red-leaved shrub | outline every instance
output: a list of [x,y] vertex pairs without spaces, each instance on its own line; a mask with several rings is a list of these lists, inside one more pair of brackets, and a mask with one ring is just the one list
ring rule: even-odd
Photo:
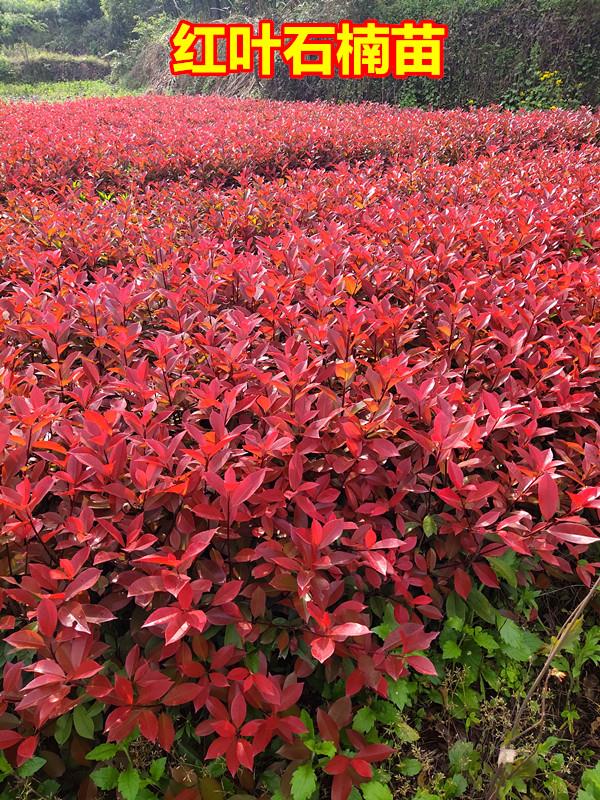
[[[223,755],[232,774],[283,759],[294,767],[305,760],[303,708],[336,751],[326,766],[334,800],[344,800],[391,750],[351,729],[353,703],[367,693],[386,697],[390,686],[410,673],[436,674],[427,650],[437,634],[450,590],[466,599],[474,587],[499,587],[491,560],[510,550],[518,554],[521,584],[571,576],[588,586],[598,566],[585,553],[597,538],[600,503],[600,313],[598,115],[590,112],[438,112],[197,98],[146,98],[0,107],[0,599],[6,652],[0,706],[0,747],[17,766],[41,749],[53,750],[56,720],[83,706],[70,740],[72,755],[89,719],[88,739],[119,741],[135,730],[168,751],[187,723],[208,760]],[[344,680],[345,695],[331,704],[322,699],[322,686]],[[381,626],[386,608],[393,608],[393,623]]]

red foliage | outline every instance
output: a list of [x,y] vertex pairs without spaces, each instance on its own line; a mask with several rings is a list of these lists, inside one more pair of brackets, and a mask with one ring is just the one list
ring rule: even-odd
[[[13,730],[0,730],[0,747],[21,764],[52,731],[53,720],[93,697],[103,705],[106,737],[118,741],[134,730],[169,751],[181,719],[191,719],[211,758],[224,754],[231,772],[247,768],[274,742],[295,761],[294,740],[305,731],[298,707],[313,709],[323,681],[347,680],[347,698],[316,710],[320,733],[340,751],[327,766],[334,797],[345,798],[389,752],[351,732],[352,697],[370,691],[386,697],[389,679],[436,672],[427,652],[450,590],[466,598],[474,584],[499,587],[489,559],[511,549],[523,557],[519,581],[572,574],[588,586],[597,566],[584,556],[597,537],[600,502],[600,273],[598,245],[598,116],[588,112],[435,112],[186,98],[148,98],[0,107],[0,488],[2,628],[12,656],[5,667],[0,710],[17,716]],[[381,622],[380,601],[393,605],[397,627],[383,640],[372,631]]]

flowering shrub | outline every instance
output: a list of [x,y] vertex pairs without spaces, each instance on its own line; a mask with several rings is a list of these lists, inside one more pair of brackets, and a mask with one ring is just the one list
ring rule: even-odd
[[[0,738],[6,772],[36,763],[87,798],[96,784],[127,799],[152,797],[166,766],[156,759],[147,782],[131,766],[115,767],[135,735],[169,754],[179,750],[199,761],[222,758],[241,792],[269,773],[276,797],[310,798],[319,780],[333,800],[346,800],[358,786],[366,797],[382,797],[374,769],[392,753],[374,731],[356,724],[355,712],[369,697],[395,700],[408,674],[436,675],[430,653],[451,595],[485,604],[506,578],[506,554],[516,553],[515,581],[539,585],[570,576],[588,587],[599,565],[587,552],[597,539],[600,502],[600,263],[598,257],[598,116],[588,112],[435,112],[186,98],[143,98],[0,107],[0,596],[4,642]],[[174,772],[165,795],[183,800],[209,796]]]

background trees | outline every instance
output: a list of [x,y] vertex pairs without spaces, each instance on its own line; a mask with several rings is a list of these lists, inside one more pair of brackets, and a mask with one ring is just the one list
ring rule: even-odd
[[[294,5],[278,0],[46,0],[0,0],[0,42],[6,49],[24,44],[75,54],[104,55],[113,50],[123,54],[114,76],[136,88],[161,90],[169,84],[168,59],[168,34],[181,17],[197,20],[274,18],[277,23],[293,20],[378,19],[385,22],[430,18],[446,23],[451,31],[446,46],[446,76],[440,83],[426,79],[349,81],[310,79],[291,81],[282,67],[274,80],[258,83],[252,79],[233,91],[256,92],[269,97],[292,99],[333,99],[337,101],[373,100],[405,105],[446,107],[500,104],[511,108],[592,105],[598,104],[599,69],[600,5],[594,0],[346,0],[342,2],[307,0]],[[214,81],[176,79],[176,90],[190,93],[227,90],[228,85]]]

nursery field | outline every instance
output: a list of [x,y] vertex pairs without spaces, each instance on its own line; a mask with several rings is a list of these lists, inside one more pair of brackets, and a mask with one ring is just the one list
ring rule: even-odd
[[0,103],[0,585],[0,797],[137,800],[301,800],[600,799],[600,602],[592,592],[600,567],[600,114],[588,110],[515,113],[490,109],[451,112],[200,97],[82,99],[60,104]]

